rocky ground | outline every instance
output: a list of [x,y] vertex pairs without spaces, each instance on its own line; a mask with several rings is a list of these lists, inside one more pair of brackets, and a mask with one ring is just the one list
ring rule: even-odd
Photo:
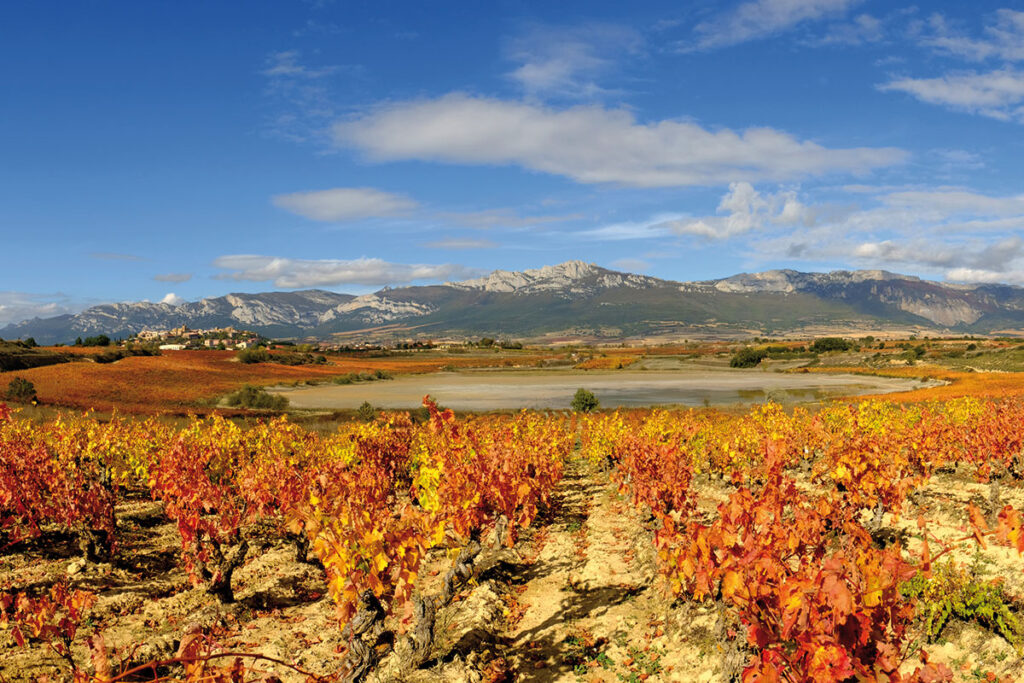
[[[417,682],[730,681],[746,662],[741,628],[712,605],[671,601],[658,579],[652,536],[640,515],[603,474],[576,462],[568,471],[552,506],[513,549],[485,549],[479,560],[476,580],[439,614],[437,644],[426,666],[408,675],[397,656],[385,657],[373,679],[380,682],[402,679]],[[158,505],[140,496],[119,509],[122,549],[113,563],[84,566],[71,539],[54,533],[0,553],[1,582],[21,590],[41,589],[68,573],[74,586],[99,595],[75,641],[74,657],[86,671],[91,669],[84,639],[99,632],[113,662],[125,665],[173,657],[187,633],[209,633],[225,651],[255,652],[296,667],[290,670],[263,659],[253,665],[286,681],[305,679],[295,669],[326,676],[340,670],[344,643],[319,567],[295,562],[293,546],[282,541],[253,545],[235,580],[237,603],[223,606],[192,585],[177,563],[178,536]],[[1024,660],[1008,641],[981,624],[953,620],[933,643],[920,642],[934,657],[953,667],[957,681],[1024,680]],[[964,508],[969,500],[982,502],[988,491],[963,473],[938,474],[898,520],[887,515],[885,524],[904,539],[909,553],[915,550],[918,512],[925,512],[937,536],[954,539],[967,530]],[[69,678],[69,664],[39,643],[20,649],[6,630],[0,637],[0,671],[5,682]],[[1024,560],[1007,548],[991,547],[972,558],[973,545],[965,544],[959,559],[979,567],[980,576],[1001,578],[1016,609],[1024,595]],[[729,491],[722,483],[702,482],[698,507],[708,513]],[[425,566],[425,591],[436,587],[450,560],[438,553]],[[1005,500],[1022,507],[1024,495],[1010,488]]]

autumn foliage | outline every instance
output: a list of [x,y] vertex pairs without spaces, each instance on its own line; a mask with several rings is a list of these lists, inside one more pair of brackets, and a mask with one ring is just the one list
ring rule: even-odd
[[[715,607],[728,627],[723,645],[742,653],[737,675],[745,681],[948,681],[949,669],[926,659],[912,635],[918,606],[900,587],[931,569],[953,547],[919,522],[919,544],[912,553],[897,536],[881,540],[882,519],[895,520],[938,471],[961,467],[979,482],[1011,480],[1024,475],[1024,401],[963,399],[902,405],[884,401],[830,404],[814,412],[763,404],[740,414],[701,410],[458,417],[425,399],[428,421],[418,424],[401,412],[343,425],[331,434],[312,433],[282,417],[247,426],[219,417],[192,420],[181,428],[150,420],[64,416],[41,424],[22,420],[0,404],[0,527],[6,549],[53,531],[76,535],[86,556],[126,552],[114,512],[126,491],[158,501],[177,531],[179,562],[195,584],[225,602],[234,599],[232,574],[247,561],[249,547],[270,537],[296,544],[296,562],[319,562],[347,644],[337,671],[345,680],[364,680],[388,647],[401,650],[411,667],[430,654],[436,615],[465,589],[485,548],[512,547],[551,502],[578,442],[580,462],[608,472],[613,484],[646,521],[663,585],[671,599]],[[20,642],[45,642],[77,672],[71,645],[94,598],[65,582],[26,591],[0,585],[0,619]],[[964,542],[1005,545],[1024,553],[1024,515],[1009,504],[986,510],[969,506]],[[182,669],[218,680],[246,679],[245,652],[220,668],[204,640],[189,641]],[[420,574],[430,555],[450,560],[451,567],[428,592]],[[712,504],[700,500],[701,488],[713,482],[724,493]],[[104,652],[99,640],[90,642],[93,653]]]

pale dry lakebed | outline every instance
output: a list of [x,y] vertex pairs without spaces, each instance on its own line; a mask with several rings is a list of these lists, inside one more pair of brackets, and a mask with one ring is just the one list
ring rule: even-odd
[[295,387],[278,387],[271,390],[288,398],[293,409],[355,409],[365,402],[382,409],[412,409],[420,406],[423,397],[428,394],[442,405],[456,410],[477,411],[520,409],[568,409],[577,388],[586,388],[595,394],[604,408],[673,405],[692,406],[763,402],[769,400],[785,403],[827,400],[834,397],[897,392],[929,386],[928,382],[913,379],[844,374],[783,373],[759,371],[702,368],[682,371],[504,370],[450,372],[402,376],[389,380],[341,385],[329,384]]

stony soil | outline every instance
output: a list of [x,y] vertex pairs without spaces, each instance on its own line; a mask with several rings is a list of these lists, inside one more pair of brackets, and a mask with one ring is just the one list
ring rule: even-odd
[[[408,674],[398,656],[386,656],[372,680],[429,682],[688,681],[730,681],[741,670],[746,658],[741,628],[711,604],[679,603],[668,599],[658,578],[652,536],[641,514],[619,494],[606,475],[574,462],[559,489],[553,505],[513,549],[485,549],[479,560],[476,580],[439,614],[437,645],[425,667]],[[72,539],[54,533],[0,553],[0,582],[22,590],[41,590],[69,572],[73,586],[96,592],[99,597],[77,639],[75,657],[89,670],[84,638],[100,630],[114,661],[130,665],[174,656],[185,633],[209,633],[228,651],[256,652],[316,675],[330,675],[341,669],[344,643],[320,568],[294,561],[294,547],[283,540],[254,542],[235,580],[237,603],[223,606],[191,584],[177,562],[178,537],[159,505],[139,496],[119,508],[122,548],[113,563],[83,566]],[[951,622],[936,643],[921,642],[934,659],[951,665],[959,682],[985,681],[988,671],[1001,681],[1024,681],[1024,660],[1005,639],[974,623]],[[885,524],[913,554],[918,543],[917,516],[924,512],[935,535],[952,540],[967,533],[965,506],[971,499],[982,503],[989,492],[965,471],[938,474],[897,519],[887,514]],[[0,681],[63,680],[70,676],[67,664],[39,643],[19,649],[6,631],[0,637]],[[1024,560],[1008,549],[989,546],[978,563],[985,578],[1001,578],[1016,606],[1024,605]],[[709,514],[731,489],[721,482],[700,481],[699,510]],[[432,556],[423,571],[425,592],[435,591],[450,560],[440,552]],[[260,661],[259,668],[288,682],[305,679],[295,670]],[[1003,500],[1024,508],[1024,491],[1006,488]],[[957,556],[966,563],[972,561],[973,543],[965,543]]]

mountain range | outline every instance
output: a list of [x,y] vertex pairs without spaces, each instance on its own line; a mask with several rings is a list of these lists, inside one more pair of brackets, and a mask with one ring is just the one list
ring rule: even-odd
[[729,337],[757,335],[787,336],[866,332],[921,333],[998,333],[1024,329],[1024,288],[999,284],[959,285],[935,282],[879,270],[838,271],[815,273],[781,270],[741,274],[715,280],[679,282],[612,270],[576,260],[524,271],[495,271],[484,277],[438,285],[387,288],[360,296],[317,290],[225,295],[177,305],[145,302],[96,305],[78,314],[23,321],[0,329],[0,339],[33,337],[40,343],[68,342],[79,336],[127,337],[145,329],[168,329],[182,325],[200,329],[231,326],[278,338],[337,340],[487,336],[537,340]]

